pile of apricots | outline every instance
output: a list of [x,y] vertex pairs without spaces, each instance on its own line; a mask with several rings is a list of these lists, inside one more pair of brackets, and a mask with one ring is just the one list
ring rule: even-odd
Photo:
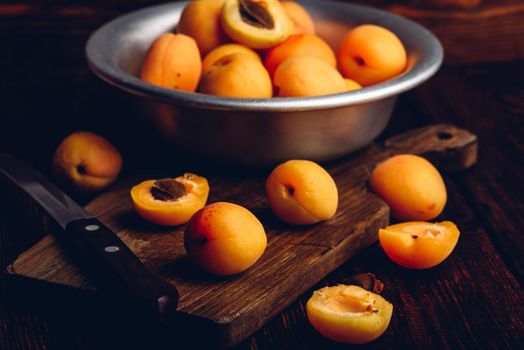
[[393,78],[405,70],[407,63],[406,50],[398,37],[386,28],[370,24],[361,25],[354,28],[345,35],[336,53],[323,39],[315,34],[314,21],[304,7],[294,1],[262,0],[193,0],[183,10],[175,33],[164,33],[153,42],[147,51],[140,74],[142,80],[158,86],[179,90],[235,98],[260,98],[316,96],[346,92],[379,83]]

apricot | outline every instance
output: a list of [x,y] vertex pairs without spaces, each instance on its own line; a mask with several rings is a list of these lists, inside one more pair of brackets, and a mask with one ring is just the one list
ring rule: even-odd
[[338,51],[338,62],[340,70],[345,77],[356,81],[363,86],[367,86],[385,81],[394,77],[402,72],[406,68],[407,60],[407,56],[405,48],[399,38],[392,32],[385,28],[375,25],[361,25],[348,32],[342,42]]
[[59,145],[54,154],[52,162],[52,167],[56,176],[81,191],[85,192],[102,190],[115,181],[121,171],[122,165],[122,158],[119,152],[109,141],[98,135],[90,132],[82,131],[78,131],[73,133],[65,138]]
[[191,218],[186,227],[184,235],[184,244],[189,258],[202,269],[213,274],[223,276],[232,275],[245,271],[255,263],[264,252],[267,244],[267,239],[264,228],[258,219],[250,211],[243,207],[232,203],[224,202],[218,202],[207,206],[200,210]]
[[353,80],[349,79],[345,78],[347,79],[344,79],[347,87],[347,91],[351,91],[361,89],[362,87],[360,84]]
[[264,61],[264,65],[272,77],[276,69],[282,62],[291,57],[302,55],[316,57],[323,60],[333,67],[336,68],[337,63],[335,54],[328,44],[318,36],[311,34],[298,34],[289,37],[286,41],[272,48],[268,51]]
[[191,217],[191,216],[205,205],[209,192],[209,186],[207,180],[203,177],[191,173],[187,173],[176,178],[168,178],[157,180],[146,180],[133,187],[130,192],[131,198],[136,212],[145,220],[159,225],[170,226],[178,225],[186,223]]
[[261,62],[260,56],[253,50],[245,46],[238,44],[230,43],[232,44],[225,44],[218,47],[214,49],[206,55],[202,63],[202,72],[206,72],[213,64],[221,58],[230,54],[237,53],[244,53]]
[[371,175],[369,183],[372,191],[388,204],[391,210],[391,215],[399,220],[407,220],[405,221],[418,220],[423,221],[432,219],[436,217],[442,212],[447,200],[447,194],[445,184],[438,170],[428,161],[420,156],[406,154],[394,156],[377,165]]
[[389,258],[400,266],[413,269],[425,269],[433,267],[444,261],[451,253],[454,249],[458,241],[460,233],[455,224],[449,221],[439,223],[417,222],[407,222],[388,226],[387,228],[379,230],[379,238],[381,247]]
[[222,12],[222,23],[224,30],[229,37],[233,40],[254,49],[263,49],[271,47],[283,41],[290,35],[293,28],[293,24],[289,18],[284,8],[278,0],[226,0]]
[[338,192],[337,187],[332,177],[326,170],[316,163],[306,160],[290,160],[276,167],[269,176],[266,182],[266,192],[269,203],[275,214],[283,221],[290,224],[313,224],[333,217],[336,212],[338,205]]
[[347,91],[347,86],[343,78],[337,70],[323,60],[316,57],[308,56],[294,56],[287,59],[279,65],[275,72],[273,80],[278,96],[283,97],[317,96],[338,93]]
[[199,51],[195,41],[190,37],[183,34],[179,34],[165,33],[155,40],[147,52],[140,75],[141,79],[152,84],[164,87],[191,92],[195,91],[199,81],[201,73],[201,60]]
[[203,75],[200,84],[199,91],[203,93],[220,96],[242,98],[268,98],[272,97],[272,84],[269,75],[260,61],[244,53],[235,53],[225,56],[216,61]]
[[314,23],[311,17],[304,7],[294,1],[281,1],[281,4],[284,8],[288,16],[293,24],[293,29],[292,34],[315,34],[315,28]]
[[306,304],[306,311],[307,317],[312,326],[322,335],[336,342],[355,344],[362,344],[374,340],[384,333],[390,322],[394,306],[382,297],[359,286],[351,285],[338,285],[330,287],[325,287],[315,291]]
[[211,50],[228,41],[228,39],[222,28],[221,21],[222,6],[225,0],[194,0],[183,9],[177,28],[178,32],[192,37],[196,42],[202,56],[206,55]]

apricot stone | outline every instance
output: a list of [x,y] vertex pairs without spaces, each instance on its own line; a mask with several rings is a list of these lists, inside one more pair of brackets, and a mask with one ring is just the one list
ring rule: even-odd
[[52,164],[53,170],[56,176],[70,185],[83,192],[98,191],[104,189],[116,180],[122,168],[122,158],[119,152],[109,141],[98,135],[90,132],[82,131],[78,131],[66,137],[59,145],[54,154]]
[[293,24],[293,29],[292,34],[315,34],[315,28],[314,23],[311,17],[304,7],[294,1],[281,1],[281,3]]
[[261,62],[260,56],[253,50],[243,45],[231,43],[232,44],[225,44],[217,47],[207,54],[204,59],[202,63],[202,72],[206,72],[213,64],[221,58],[230,54],[237,53],[244,53],[256,59]]
[[277,95],[281,97],[315,96],[333,94],[347,91],[347,85],[343,78],[337,70],[323,60],[316,57],[308,56],[294,56],[287,59],[279,65],[275,72],[273,79],[273,83],[278,91]]
[[388,204],[391,210],[391,215],[399,220],[408,221],[425,221],[433,219],[439,215],[443,210],[447,200],[446,188],[442,177],[436,168],[428,161],[420,156],[405,154],[392,157],[377,165],[371,175],[369,184],[372,191]]
[[244,53],[234,53],[221,58],[217,61],[204,73],[200,84],[199,91],[203,93],[220,96],[242,98],[268,98],[272,97],[272,85],[269,75],[260,61],[253,57]]
[[363,86],[367,86],[385,81],[394,77],[405,70],[407,62],[407,56],[405,48],[399,38],[392,32],[385,28],[375,25],[360,25],[349,32],[344,38],[338,52],[338,62],[340,70],[345,77],[356,81]]
[[222,6],[225,0],[194,0],[185,7],[181,15],[177,28],[178,32],[192,37],[196,42],[202,56],[206,55],[210,51],[216,47],[229,41],[222,28],[221,19]]
[[196,91],[201,74],[201,60],[199,51],[195,41],[190,37],[183,34],[164,33],[150,47],[145,58],[140,75],[141,79],[152,84],[168,88],[192,92]]
[[316,163],[306,160],[290,160],[276,167],[269,176],[266,182],[266,192],[269,203],[275,214],[283,221],[290,224],[313,224],[333,217],[336,212],[338,205],[338,192],[337,187],[333,179],[327,171]]
[[329,45],[324,40],[317,36],[312,34],[298,34],[289,37],[286,41],[272,48],[268,51],[264,61],[264,64],[271,76],[273,76],[275,71],[280,64],[287,59],[294,56],[310,56],[320,58],[336,69],[337,63],[335,54]]
[[184,235],[184,244],[188,255],[192,262],[207,272],[217,275],[224,276],[236,274],[244,271],[256,263],[264,252],[267,244],[267,239],[264,228],[258,219],[250,211],[243,207],[232,203],[224,202],[218,202],[207,206],[200,210],[191,218],[186,227]]

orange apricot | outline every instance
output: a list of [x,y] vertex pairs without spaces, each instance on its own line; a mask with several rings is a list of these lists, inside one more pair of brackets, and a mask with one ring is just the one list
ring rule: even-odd
[[284,97],[317,96],[322,95],[333,94],[347,91],[347,86],[343,78],[337,70],[323,60],[316,57],[308,56],[294,56],[287,59],[279,65],[275,72],[273,79],[273,83],[278,91],[277,96]]
[[393,309],[393,305],[379,295],[355,285],[339,285],[330,287],[325,287],[315,291],[306,304],[306,311],[307,317],[312,326],[322,335],[334,341],[352,344],[363,344],[374,340],[384,333],[390,322]]
[[205,205],[209,192],[209,186],[206,178],[189,173],[187,173],[176,178],[168,178],[157,180],[146,180],[135,186],[131,189],[130,193],[134,208],[139,215],[145,220],[159,225],[170,226],[178,225],[186,223],[191,217],[191,216]]
[[231,43],[229,44],[225,44],[215,48],[206,55],[202,63],[202,72],[206,72],[213,64],[221,58],[230,54],[237,53],[244,53],[256,59],[261,62],[260,56],[252,49],[240,44]]
[[147,52],[140,75],[141,79],[152,84],[164,87],[191,92],[195,91],[199,81],[201,73],[201,60],[198,48],[194,40],[190,37],[183,34],[179,34],[165,33],[155,40]]
[[122,168],[122,158],[119,152],[109,141],[98,135],[90,132],[82,131],[77,131],[68,136],[60,143],[53,156],[52,165],[55,175],[81,191],[87,192],[101,190],[108,186],[116,180]]
[[391,215],[400,220],[430,220],[436,217],[442,212],[447,200],[446,188],[443,180],[437,169],[427,160],[419,156],[406,154],[394,156],[377,165],[371,174],[369,183],[372,191],[388,204],[391,210]]
[[297,34],[290,37],[280,44],[272,48],[268,51],[264,61],[264,64],[271,76],[273,76],[275,71],[280,64],[288,58],[301,55],[316,57],[322,59],[330,65],[335,68],[337,64],[335,54],[329,45],[324,40],[317,36],[312,34]]
[[347,91],[351,91],[361,89],[362,87],[360,84],[353,80],[349,79],[345,78],[347,79],[344,79],[347,87]]
[[217,275],[224,276],[236,274],[244,271],[256,263],[264,252],[267,244],[267,239],[264,228],[258,219],[250,211],[243,207],[232,203],[218,202],[207,206],[200,210],[191,218],[186,227],[184,235],[184,244],[188,255],[192,262],[207,272]]
[[449,221],[439,223],[417,222],[407,222],[388,226],[387,228],[379,230],[379,238],[381,247],[389,258],[400,266],[413,269],[425,269],[433,267],[439,264],[447,258],[454,249],[458,241],[460,233],[455,224]]
[[361,25],[349,31],[344,38],[338,51],[338,62],[340,70],[345,77],[356,81],[363,86],[367,86],[385,81],[394,77],[402,72],[406,68],[407,60],[407,56],[405,48],[399,38],[392,32],[385,28],[375,25]]
[[216,47],[228,41],[227,37],[222,28],[221,19],[222,6],[226,0],[194,0],[183,9],[177,28],[178,32],[192,37],[196,42],[202,56],[206,55],[210,51]]
[[314,23],[311,17],[304,7],[294,1],[281,1],[281,3],[293,24],[293,29],[292,34],[315,34],[315,28]]
[[272,84],[268,73],[260,61],[250,55],[243,53],[235,53],[225,56],[216,61],[210,68],[205,71],[200,82],[199,91],[203,93],[220,96],[242,98],[268,98],[272,97]]
[[338,192],[337,187],[332,177],[326,170],[316,163],[308,160],[290,160],[276,167],[269,176],[266,182],[266,194],[270,205],[274,213],[283,221],[290,224],[311,224],[326,220],[334,216],[338,206]]

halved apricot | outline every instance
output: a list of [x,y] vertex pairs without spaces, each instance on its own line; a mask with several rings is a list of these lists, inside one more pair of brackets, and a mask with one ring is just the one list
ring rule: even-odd
[[369,342],[377,338],[384,333],[388,326],[392,315],[393,305],[379,295],[355,285],[339,285],[330,287],[325,287],[315,291],[306,304],[307,317],[312,326],[322,335],[334,341],[352,344],[361,344]]
[[379,238],[381,246],[388,257],[400,266],[413,269],[425,269],[430,268],[439,264],[449,256],[455,247],[458,241],[460,233],[455,224],[449,221],[446,221],[438,223],[418,222],[409,222],[392,225],[384,229],[379,229]]
[[133,187],[130,192],[131,197],[135,210],[143,219],[159,225],[172,226],[186,223],[196,211],[204,207],[209,193],[209,186],[206,178],[189,173],[187,173],[182,176],[157,180],[147,180]]

